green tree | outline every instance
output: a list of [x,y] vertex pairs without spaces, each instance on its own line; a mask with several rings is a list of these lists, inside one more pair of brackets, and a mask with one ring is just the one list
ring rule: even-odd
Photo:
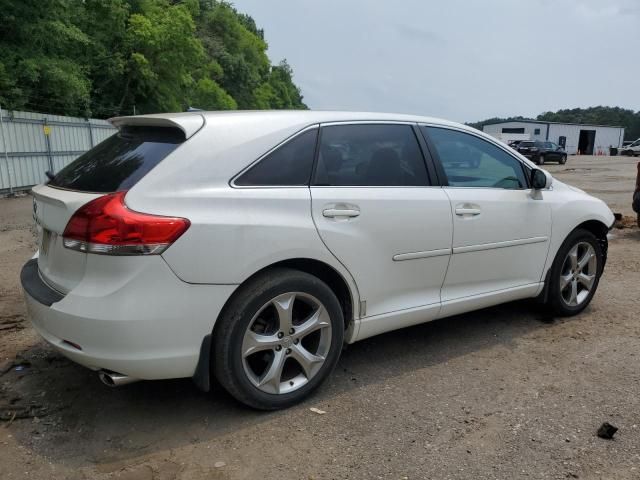
[[131,104],[120,106],[122,95],[126,81],[127,53],[124,48],[127,31],[127,25],[130,14],[130,5],[124,0],[111,0],[107,2],[100,0],[84,0],[82,8],[78,8],[78,25],[84,32],[88,32],[90,42],[82,52],[76,52],[77,57],[81,63],[85,65],[87,76],[92,86],[90,104],[90,108],[92,116],[107,117],[123,113],[130,113]]
[[506,122],[514,121],[518,121],[535,120],[527,117],[518,116],[513,117],[502,118],[498,117],[494,117],[476,122],[469,122],[465,124],[467,125],[482,131],[482,130],[485,125]]
[[0,94],[6,107],[15,109],[20,108],[59,112],[63,110],[71,115],[88,113],[91,86],[82,63],[74,58],[76,53],[82,51],[90,43],[89,36],[74,24],[76,12],[69,1],[46,2],[35,0],[0,0],[0,62],[3,66],[2,70],[3,88]]
[[[635,112],[632,110],[616,107],[597,106],[586,108],[563,109],[555,112],[546,112],[541,114],[536,117],[537,121],[568,123],[587,124],[615,126],[620,126],[625,128],[625,140],[634,140],[640,137],[640,112]],[[532,120],[533,119],[522,117],[511,117],[507,118],[493,118],[473,123],[466,124],[482,131],[483,126],[487,124],[498,123],[512,121]]]
[[270,64],[266,53],[267,43],[255,33],[247,28],[248,20],[242,20],[233,7],[223,2],[213,2],[210,7],[201,8],[201,15],[199,22],[198,34],[209,56],[221,65],[224,75],[221,80],[221,86],[232,95],[240,108],[254,108],[254,91],[268,76]]
[[620,126],[625,127],[625,139],[630,140],[634,140],[640,137],[640,112],[635,112],[632,110],[615,107],[596,106],[584,109],[580,108],[559,110],[556,112],[546,112],[538,116],[537,119],[542,121],[593,124],[599,125]]
[[102,117],[133,113],[134,106],[138,113],[180,111],[189,106],[210,109],[305,108],[299,88],[293,83],[291,69],[285,62],[273,67],[268,58],[264,33],[250,16],[238,12],[228,2],[213,0],[0,0],[0,101],[5,108],[30,110],[71,115],[90,115]]
[[119,106],[121,110],[127,103],[136,105],[140,112],[167,111],[179,111],[184,109],[188,93],[197,85],[194,75],[205,61],[204,49],[195,35],[195,25],[188,6],[182,3],[172,4],[167,0],[155,0],[142,3],[142,12],[132,14],[129,18],[124,44],[126,51],[125,83]]

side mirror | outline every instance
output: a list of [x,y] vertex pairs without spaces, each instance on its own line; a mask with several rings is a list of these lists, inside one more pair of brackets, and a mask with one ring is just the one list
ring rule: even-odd
[[539,169],[533,169],[531,173],[531,184],[533,189],[536,190],[548,189],[552,183],[552,179],[551,175],[544,171]]

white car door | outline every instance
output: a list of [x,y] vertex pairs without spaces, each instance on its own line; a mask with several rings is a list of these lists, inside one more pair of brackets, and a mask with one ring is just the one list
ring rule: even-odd
[[539,288],[548,251],[551,232],[551,209],[543,194],[536,193],[529,187],[528,168],[504,148],[473,134],[449,128],[421,127],[426,137],[443,185],[443,191],[448,195],[451,205],[454,228],[451,260],[442,290],[443,316],[466,310],[460,307],[460,299],[468,299],[472,304],[474,296],[493,297],[501,301],[530,296]]
[[421,310],[421,314],[412,319],[396,320],[389,323],[379,322],[374,332],[370,328],[364,336],[435,318],[439,312],[441,287],[449,261],[452,233],[452,220],[449,200],[442,188],[430,185],[429,177],[418,138],[419,130],[412,124],[328,124],[322,127],[317,165],[311,188],[313,218],[322,239],[328,248],[351,273],[357,284],[361,301],[366,303],[366,317],[373,317],[395,311],[415,309]]

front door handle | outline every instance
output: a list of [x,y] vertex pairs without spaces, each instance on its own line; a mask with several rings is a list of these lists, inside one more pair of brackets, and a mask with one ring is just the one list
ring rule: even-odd
[[322,210],[323,216],[328,218],[343,217],[357,217],[360,215],[360,211],[356,209],[352,209],[350,208],[346,209],[336,208],[330,208]]
[[475,216],[480,215],[481,211],[479,208],[467,207],[457,207],[455,210],[456,215],[461,216]]

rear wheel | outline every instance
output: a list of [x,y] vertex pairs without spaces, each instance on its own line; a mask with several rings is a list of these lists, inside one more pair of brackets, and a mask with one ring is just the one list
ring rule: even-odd
[[596,292],[603,267],[603,255],[601,246],[597,239],[591,232],[580,229],[571,233],[565,241],[558,252],[551,269],[548,300],[548,305],[555,314],[563,316],[571,316],[579,313],[587,307]]
[[538,158],[538,160],[537,164],[540,165],[544,165],[545,161],[544,155],[540,154]]
[[214,332],[214,371],[219,382],[229,393],[242,403],[258,409],[271,410],[288,407],[302,400],[323,382],[337,364],[342,345],[344,330],[343,314],[338,300],[332,290],[316,277],[300,271],[285,269],[270,270],[255,278],[241,288],[221,316]]

